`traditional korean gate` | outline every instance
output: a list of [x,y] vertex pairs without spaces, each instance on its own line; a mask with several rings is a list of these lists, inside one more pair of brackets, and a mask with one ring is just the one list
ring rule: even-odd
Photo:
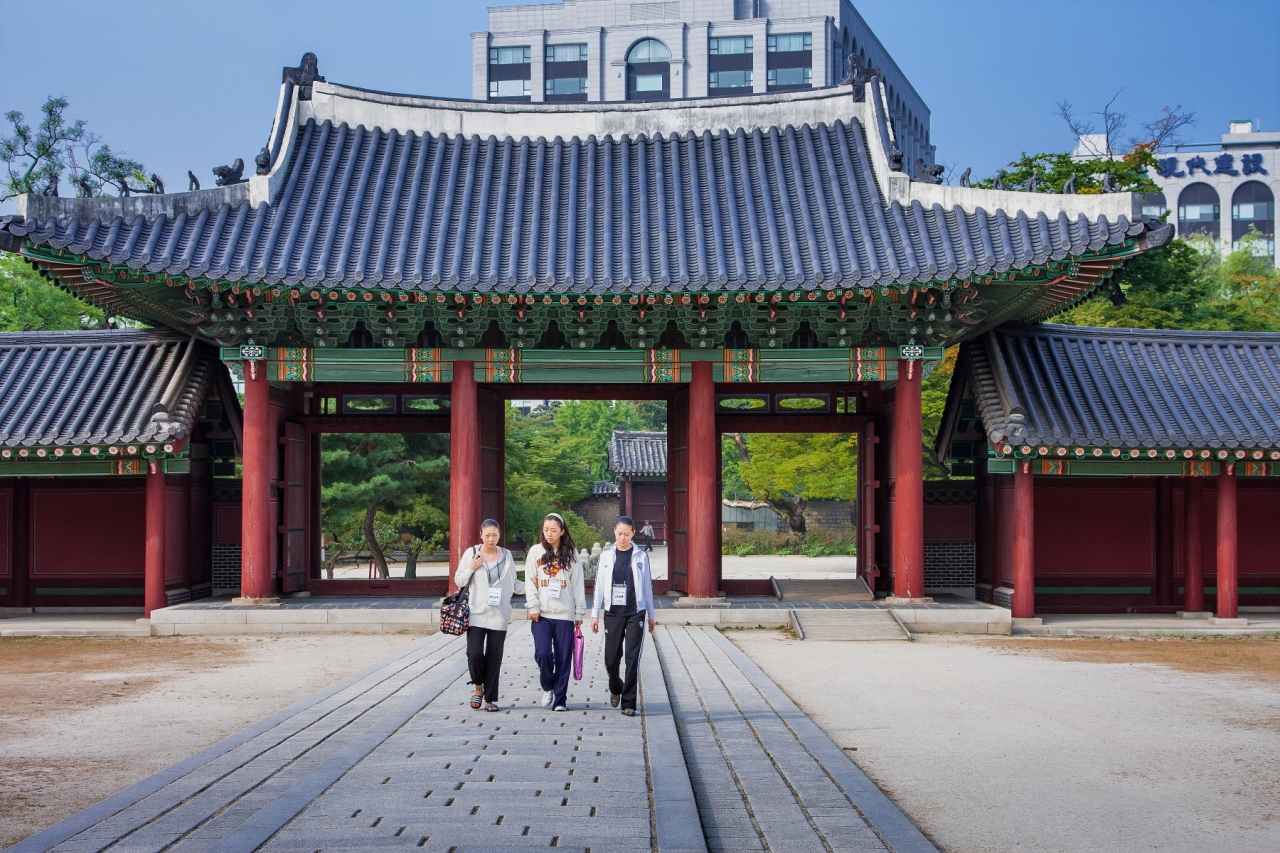
[[286,422],[282,440],[284,447],[283,523],[280,528],[283,545],[279,571],[282,593],[290,593],[305,589],[309,565],[308,538],[308,521],[310,517],[310,482],[311,458],[307,433],[301,424]]
[[857,508],[858,519],[857,546],[858,573],[873,593],[878,572],[876,562],[876,536],[879,531],[875,510],[877,490],[879,486],[875,468],[876,446],[879,442],[874,422],[868,422],[860,432],[858,443],[858,472],[859,486]]
[[667,417],[668,431],[668,517],[668,576],[672,589],[683,592],[688,591],[688,538],[689,516],[688,483],[689,395],[688,388],[681,388],[668,403]]

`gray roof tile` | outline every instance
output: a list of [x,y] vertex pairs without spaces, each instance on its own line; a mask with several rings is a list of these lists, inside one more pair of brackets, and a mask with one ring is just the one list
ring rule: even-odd
[[651,432],[615,430],[610,443],[608,469],[614,476],[632,476],[665,477],[667,473],[667,434],[663,432]]
[[[1133,449],[1280,449],[1280,334],[1150,330],[1011,324],[962,345],[957,375],[967,381],[989,442],[1036,447],[1045,445]],[[954,393],[947,406],[959,403]]]
[[215,370],[226,370],[217,360],[216,349],[173,331],[113,331],[59,332],[0,334],[0,447],[66,446],[178,440],[189,435],[212,384]]

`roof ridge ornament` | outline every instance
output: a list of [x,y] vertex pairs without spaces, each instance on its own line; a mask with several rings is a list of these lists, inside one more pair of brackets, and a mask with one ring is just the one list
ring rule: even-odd
[[941,165],[930,165],[920,158],[917,158],[914,165],[914,175],[913,179],[917,182],[922,183],[939,185],[943,183],[941,176],[945,171],[945,167]]
[[865,88],[866,84],[880,77],[881,70],[865,63],[859,53],[855,52],[846,58],[845,74],[840,81],[840,85],[852,85],[855,102],[862,102],[865,97]]
[[312,82],[328,82],[318,72],[318,59],[315,53],[307,52],[302,57],[298,67],[284,67],[282,74],[282,83],[292,83],[299,89],[298,100],[310,100],[312,95]]

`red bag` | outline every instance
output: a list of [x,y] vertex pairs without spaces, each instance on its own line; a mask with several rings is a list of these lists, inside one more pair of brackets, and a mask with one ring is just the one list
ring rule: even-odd
[[584,655],[585,639],[580,626],[575,628],[574,635],[573,678],[580,681],[583,677]]

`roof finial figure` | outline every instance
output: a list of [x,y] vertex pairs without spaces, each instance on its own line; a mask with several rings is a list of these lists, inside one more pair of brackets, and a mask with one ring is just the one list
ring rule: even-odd
[[972,167],[965,170],[960,179],[960,187],[971,187],[971,179]]
[[998,190],[1006,190],[1005,180],[1008,175],[1007,171],[999,170],[994,178],[993,189]]
[[318,74],[318,60],[316,54],[307,51],[303,56],[298,67],[284,67],[282,77],[282,82],[292,82],[299,90],[299,100],[311,100],[312,83],[316,81],[326,82],[324,77]]
[[238,158],[229,166],[222,166],[216,167],[212,170],[216,177],[216,186],[227,186],[243,182],[244,162],[242,158]]
[[1076,189],[1077,174],[1073,173],[1063,187],[1063,194],[1076,194],[1077,190]]
[[1028,180],[1026,190],[1027,192],[1036,193],[1040,192],[1039,185],[1039,177],[1037,173],[1033,172]]
[[189,183],[188,192],[197,191],[200,189],[200,183],[196,175],[190,169],[188,172]]
[[53,174],[41,194],[48,197],[59,197],[59,174]]
[[898,172],[902,172],[904,165],[904,155],[895,142],[890,145],[888,154],[889,164],[891,171]]
[[1103,176],[1103,193],[1114,193],[1119,192],[1119,188],[1111,172],[1106,172]]
[[929,165],[922,158],[917,158],[914,165],[914,180],[919,183],[936,184],[942,184],[941,176],[945,171],[945,167],[940,165]]
[[255,158],[256,172],[257,175],[265,175],[269,173],[271,168],[271,157],[268,145],[263,147]]
[[157,174],[153,173],[150,175],[151,189],[151,194],[161,195],[165,194],[165,186],[161,178]]
[[86,173],[82,173],[73,181],[79,189],[81,198],[91,198],[95,197],[97,188],[94,185],[90,176]]

